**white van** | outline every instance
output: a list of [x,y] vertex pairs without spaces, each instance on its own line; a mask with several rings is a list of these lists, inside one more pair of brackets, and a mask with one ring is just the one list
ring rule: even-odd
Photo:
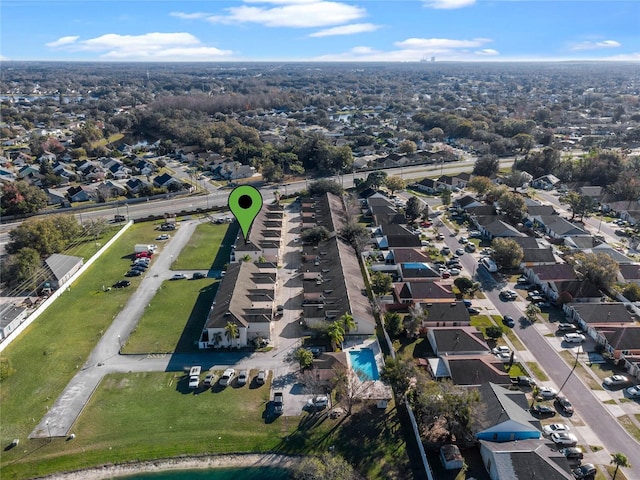
[[198,388],[199,384],[201,370],[201,366],[193,366],[190,368],[189,377],[189,388],[193,389]]

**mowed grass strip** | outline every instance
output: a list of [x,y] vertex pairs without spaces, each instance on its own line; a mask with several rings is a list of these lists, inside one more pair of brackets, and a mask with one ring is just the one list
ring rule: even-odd
[[190,240],[179,255],[172,264],[172,269],[177,270],[220,269],[229,261],[229,256],[231,251],[231,247],[235,241],[238,229],[236,223],[228,224],[215,224],[207,221],[207,223],[198,224]]
[[185,280],[165,281],[147,307],[135,330],[124,344],[121,351],[126,354],[155,353],[170,353],[178,351],[194,351],[193,342],[198,340],[217,290],[219,282],[208,279],[190,280]]
[[295,429],[297,421],[286,421],[280,418],[269,424],[263,417],[269,398],[269,383],[257,388],[246,386],[239,388],[231,387],[218,391],[189,390],[186,376],[174,373],[148,372],[106,375],[72,430],[76,436],[75,440],[55,439],[49,443],[47,439],[15,448],[21,452],[10,460],[3,458],[2,479],[30,478],[55,472],[80,469],[101,464],[126,462],[204,453],[259,452],[275,450],[286,435]]
[[7,446],[15,438],[20,439],[20,447],[2,453],[2,465],[20,456],[28,436],[55,401],[76,372],[82,368],[93,348],[116,316],[122,309],[140,282],[141,277],[131,278],[131,288],[103,290],[122,278],[130,264],[133,247],[136,243],[151,243],[155,235],[154,226],[148,223],[131,226],[115,244],[96,261],[79,280],[64,288],[69,288],[29,327],[0,354],[10,365],[13,373],[1,381],[0,388],[1,419],[0,426],[0,446]]

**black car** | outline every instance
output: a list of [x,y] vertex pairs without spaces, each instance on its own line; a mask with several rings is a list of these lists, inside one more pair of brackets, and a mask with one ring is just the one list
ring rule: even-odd
[[567,415],[571,415],[575,412],[573,406],[569,400],[565,397],[561,395],[560,395],[556,397],[555,402],[559,410],[563,413]]
[[573,474],[576,478],[581,479],[590,477],[594,476],[597,472],[596,468],[592,463],[583,464],[583,465],[573,470]]
[[566,447],[560,450],[560,452],[568,459],[578,460],[582,460],[584,458],[584,454],[583,450],[579,447]]
[[530,413],[535,416],[540,417],[550,417],[555,416],[555,411],[551,408],[545,405],[536,404],[530,409]]
[[113,284],[113,288],[122,288],[130,286],[131,282],[127,280],[121,280]]
[[480,313],[480,311],[474,307],[467,307],[468,313],[472,315],[476,315]]
[[143,264],[139,264],[137,265],[133,265],[131,268],[131,270],[137,270],[143,272],[147,270],[148,268],[148,266]]
[[200,272],[195,272],[192,277],[194,279],[202,279],[206,278],[206,275],[204,273]]
[[130,270],[124,274],[127,277],[132,277],[139,276],[143,273],[141,271],[137,270]]
[[504,325],[509,327],[512,328],[515,326],[515,322],[513,318],[511,316],[507,315],[505,315],[502,320],[502,322]]

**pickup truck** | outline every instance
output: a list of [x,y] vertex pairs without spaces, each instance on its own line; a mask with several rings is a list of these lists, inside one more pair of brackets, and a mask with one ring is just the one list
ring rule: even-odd
[[284,403],[283,400],[283,393],[281,392],[275,392],[274,395],[274,410],[275,414],[279,415],[282,414],[283,410]]

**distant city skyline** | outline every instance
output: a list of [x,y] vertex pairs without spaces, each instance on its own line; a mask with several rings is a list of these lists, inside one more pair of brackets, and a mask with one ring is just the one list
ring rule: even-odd
[[361,1],[298,0],[172,1],[133,0],[128,2],[105,0],[4,0],[1,7],[0,60],[97,61],[371,61],[416,62],[422,59],[441,61],[536,61],[603,60],[640,61],[640,1],[592,0],[365,0]]

